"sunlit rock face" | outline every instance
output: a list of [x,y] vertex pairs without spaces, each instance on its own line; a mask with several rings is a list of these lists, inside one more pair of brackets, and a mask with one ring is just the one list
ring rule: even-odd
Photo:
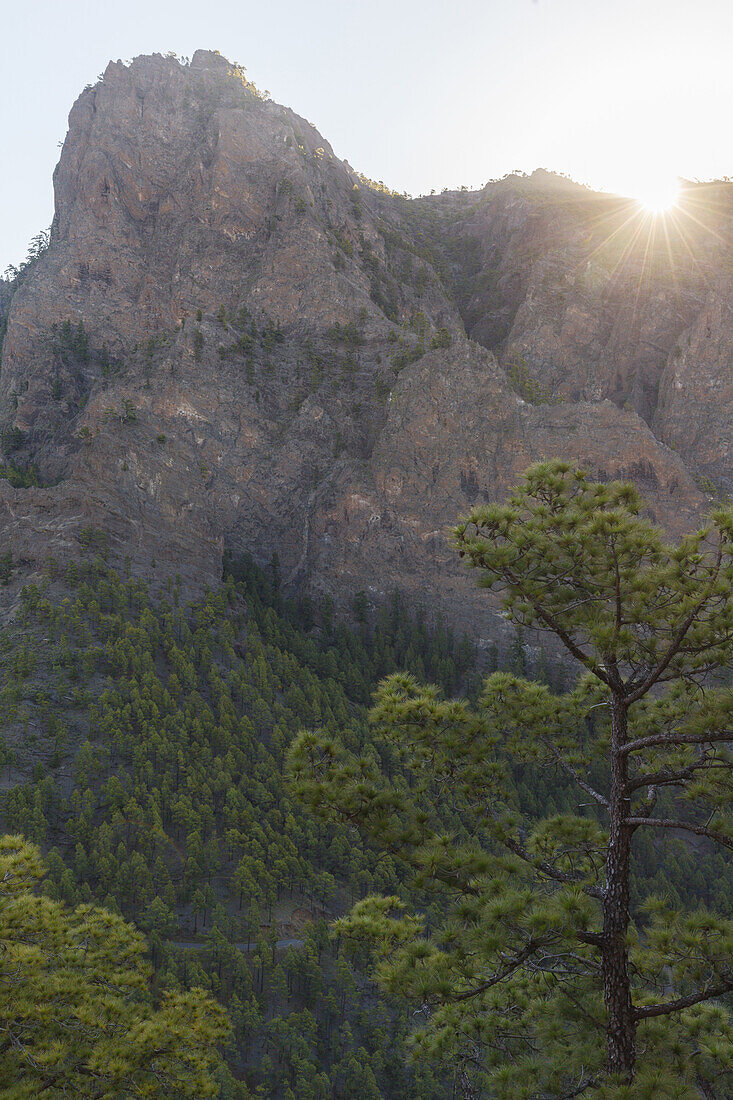
[[[718,380],[718,403],[731,408],[723,394],[730,381],[730,358],[733,329],[729,312],[733,287],[733,187],[729,184],[685,185],[674,208],[655,216],[628,200],[595,193],[562,178],[539,171],[526,178],[510,178],[488,186],[470,201],[455,202],[438,230],[443,252],[463,259],[454,276],[455,292],[468,335],[495,351],[506,370],[524,365],[540,389],[573,401],[609,399],[621,407],[633,408],[665,441],[684,447],[692,463],[705,460],[694,442],[672,432],[669,409],[674,394],[695,383],[682,381],[683,364],[698,362]],[[704,382],[698,397],[709,404],[710,383]]]
[[722,188],[695,231],[681,216],[668,254],[661,224],[644,228],[638,211],[546,174],[494,183],[478,194],[453,193],[412,201],[375,189],[359,178],[307,121],[256,94],[238,69],[216,54],[198,52],[189,65],[156,55],[114,65],[76,101],[55,180],[56,210],[50,247],[34,264],[11,300],[0,375],[0,404],[9,461],[37,465],[46,488],[15,489],[0,479],[0,516],[22,578],[49,556],[64,560],[106,543],[113,561],[160,580],[178,573],[191,593],[219,579],[223,549],[248,550],[264,562],[277,550],[284,581],[331,592],[341,602],[363,587],[377,599],[395,585],[479,632],[486,626],[485,603],[446,546],[445,527],[473,505],[502,495],[531,461],[558,455],[581,461],[600,477],[631,477],[639,483],[656,518],[678,532],[695,522],[709,504],[707,490],[728,485],[730,353],[730,188]]

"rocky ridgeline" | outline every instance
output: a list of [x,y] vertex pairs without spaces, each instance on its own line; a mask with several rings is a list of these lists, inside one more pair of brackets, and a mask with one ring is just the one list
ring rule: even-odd
[[484,604],[446,546],[445,527],[474,503],[501,496],[530,462],[557,455],[580,460],[600,476],[637,480],[656,517],[676,532],[694,523],[715,494],[732,488],[733,327],[731,320],[733,185],[691,187],[666,234],[625,201],[593,193],[547,173],[499,181],[476,193],[451,193],[409,201],[363,181],[306,120],[259,95],[240,70],[217,54],[199,51],[188,64],[159,55],[110,64],[101,80],[78,97],[54,180],[56,203],[51,242],[12,295],[2,353],[0,407],[7,464],[37,467],[42,487],[17,488],[0,479],[0,519],[19,582],[50,556],[64,561],[99,545],[143,576],[181,575],[190,592],[219,579],[223,549],[250,550],[262,562],[278,551],[283,577],[346,598],[363,587],[377,598],[395,585],[479,630]]

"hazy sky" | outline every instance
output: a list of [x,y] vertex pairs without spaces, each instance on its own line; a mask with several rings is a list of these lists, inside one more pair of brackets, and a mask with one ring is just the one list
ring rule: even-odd
[[367,3],[333,0],[127,0],[123,3],[77,0],[26,0],[25,6],[0,0],[0,118],[4,156],[0,176],[0,269],[23,258],[28,240],[52,219],[51,175],[66,131],[68,110],[85,84],[95,81],[109,60],[157,51],[189,56],[198,48],[216,49],[246,67],[251,80],[315,124],[338,153],[365,174],[413,194],[463,185],[477,187],[512,170],[547,167],[598,187],[644,197],[679,175],[695,178],[732,175],[731,114],[733,102],[733,0],[371,0]]

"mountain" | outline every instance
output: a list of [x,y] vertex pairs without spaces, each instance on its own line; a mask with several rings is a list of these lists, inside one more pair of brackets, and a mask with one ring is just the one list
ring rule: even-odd
[[[308,122],[259,94],[239,66],[201,51],[189,63],[160,55],[112,65],[75,103],[55,181],[56,211],[49,239],[39,233],[22,268],[0,283],[0,652],[0,815],[4,832],[21,833],[42,848],[48,871],[42,894],[69,907],[96,901],[146,933],[155,994],[204,988],[225,1006],[234,1030],[217,1077],[220,1100],[353,1100],[438,1100],[474,1088],[462,1059],[406,1058],[417,1017],[412,1006],[378,992],[349,936],[329,937],[328,923],[368,894],[396,895],[433,930],[450,895],[432,898],[407,866],[398,836],[367,840],[353,825],[314,817],[295,793],[292,744],[315,731],[356,756],[355,776],[380,770],[402,790],[421,789],[426,771],[406,768],[400,744],[381,741],[367,714],[376,684],[397,669],[474,700],[487,668],[534,677],[538,696],[568,687],[567,667],[489,609],[445,541],[446,527],[473,504],[501,497],[531,461],[557,455],[582,461],[596,478],[633,477],[656,517],[676,535],[730,490],[731,184],[687,185],[673,219],[653,220],[627,200],[595,193],[545,171],[491,182],[483,189],[406,199],[352,171]],[[732,868],[699,830],[687,844],[676,827],[635,835],[630,892],[633,917],[644,928],[648,897],[662,897],[697,930],[731,909]],[[528,752],[509,765],[497,796],[521,816],[521,850],[550,851],[557,821],[594,825],[594,806],[549,757],[536,756],[536,709],[531,709]],[[430,813],[441,839],[467,836],[469,802],[441,777]],[[705,1021],[723,1019],[715,1005],[687,1048],[706,1097],[724,1051]],[[25,1022],[17,1050],[29,1095],[49,1087],[48,1058],[59,1074],[58,1051],[27,1059]],[[684,933],[682,965],[661,968],[658,995],[688,1000]],[[659,814],[677,806],[652,741]],[[664,1054],[683,1087],[677,1031],[669,1031]],[[582,747],[606,728],[589,713],[580,724]],[[71,1045],[65,1068],[77,1078],[87,1070]],[[515,884],[500,903],[514,925]],[[522,894],[522,926],[539,927]],[[459,921],[477,928],[472,904]],[[569,858],[564,823],[559,860]]]
[[376,603],[395,586],[481,633],[486,609],[445,543],[445,527],[474,503],[499,497],[532,461],[558,455],[584,463],[597,478],[629,477],[638,482],[656,518],[676,533],[690,527],[733,482],[733,327],[731,323],[733,184],[686,185],[674,220],[653,220],[628,200],[597,194],[549,173],[507,177],[476,192],[455,192],[409,200],[357,175],[308,121],[259,94],[240,68],[215,53],[198,51],[189,62],[157,55],[112,64],[76,101],[54,180],[55,210],[49,246],[22,272],[9,303],[0,377],[0,411],[6,468],[38,476],[0,480],[0,527],[14,562],[7,597],[50,556],[64,562],[97,547],[154,583],[178,573],[191,595],[219,581],[225,549],[267,563],[276,551],[283,580],[346,601],[363,588]]

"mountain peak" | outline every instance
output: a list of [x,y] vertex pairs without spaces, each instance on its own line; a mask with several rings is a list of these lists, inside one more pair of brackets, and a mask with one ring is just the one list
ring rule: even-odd
[[686,226],[695,254],[661,234],[636,245],[638,224],[624,230],[629,208],[544,170],[469,192],[408,201],[357,176],[310,123],[261,96],[239,67],[213,51],[197,51],[189,64],[159,54],[109,66],[101,84],[76,102],[55,177],[56,209],[51,244],[26,270],[8,305],[0,390],[7,463],[37,467],[44,488],[0,486],[2,522],[29,569],[49,556],[74,557],[96,531],[111,555],[145,576],[181,575],[191,591],[218,580],[225,547],[267,561],[277,547],[284,579],[348,598],[354,590],[400,588],[479,628],[486,610],[445,547],[444,528],[471,503],[499,496],[532,460],[557,455],[580,461],[600,476],[639,480],[656,516],[675,530],[695,523],[712,491],[733,489],[731,335],[723,313],[730,294],[729,213],[719,204],[713,233]]

